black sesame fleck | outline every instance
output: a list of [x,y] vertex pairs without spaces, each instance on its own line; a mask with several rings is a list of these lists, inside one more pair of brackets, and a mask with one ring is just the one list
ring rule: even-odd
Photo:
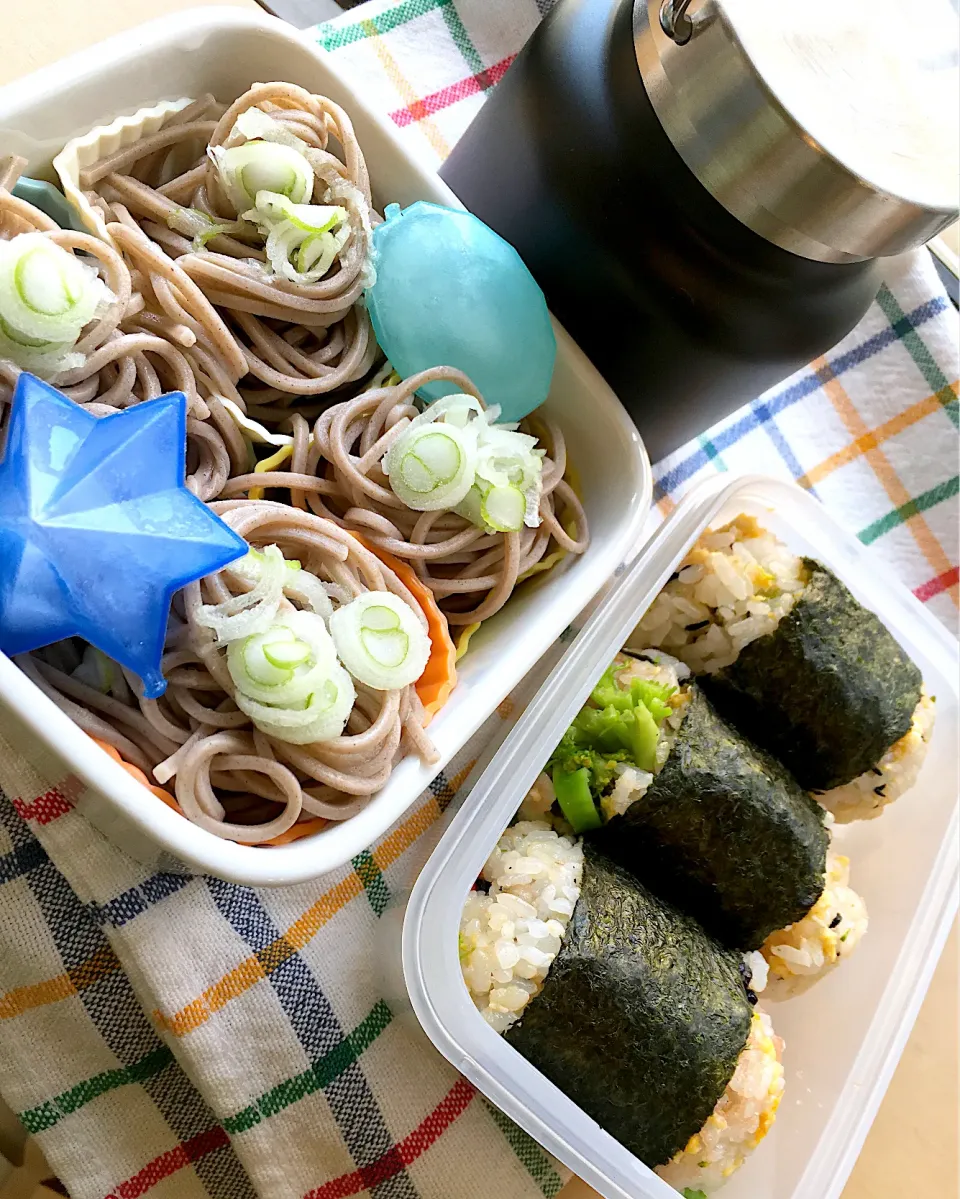
[[883,772],[879,767],[875,766],[871,768],[871,769],[874,774],[881,776]]
[[834,917],[830,923],[828,928],[832,929],[836,928],[842,921],[842,914],[838,912]]
[[875,794],[884,797],[886,784],[881,784],[873,789]]

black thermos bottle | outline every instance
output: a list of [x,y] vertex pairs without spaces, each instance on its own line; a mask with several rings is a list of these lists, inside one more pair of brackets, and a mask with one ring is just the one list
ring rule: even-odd
[[[955,183],[908,179],[894,157],[909,128],[877,139],[857,125],[867,119],[851,92],[870,58],[840,46],[798,48],[783,29],[784,11],[804,5],[748,5],[742,0],[559,0],[498,84],[440,172],[463,203],[516,247],[544,290],[552,310],[597,366],[632,415],[655,461],[834,345],[862,318],[879,286],[878,258],[923,243],[955,216]],[[945,149],[944,178],[957,151]]]

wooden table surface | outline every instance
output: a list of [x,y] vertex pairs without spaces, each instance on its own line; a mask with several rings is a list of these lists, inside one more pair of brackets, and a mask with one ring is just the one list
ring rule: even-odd
[[[947,1199],[958,1194],[958,1035],[958,931],[955,927],[908,1045],[842,1199]],[[4,22],[4,52],[0,59],[0,85],[123,29],[130,28],[156,16],[198,6],[193,0],[31,0],[16,6],[16,19]],[[575,1180],[562,1194],[562,1199],[597,1199],[594,1190]],[[209,3],[255,8],[254,0],[205,0]]]

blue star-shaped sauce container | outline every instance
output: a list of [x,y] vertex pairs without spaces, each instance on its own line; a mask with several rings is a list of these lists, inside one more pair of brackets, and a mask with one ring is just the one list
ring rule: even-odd
[[171,600],[176,590],[246,554],[248,545],[185,487],[186,400],[178,391],[99,419],[86,412],[49,385],[24,372],[16,385],[0,471],[0,650],[10,655],[31,651],[70,636],[79,636],[141,677],[145,697],[155,698],[166,689],[160,666]]

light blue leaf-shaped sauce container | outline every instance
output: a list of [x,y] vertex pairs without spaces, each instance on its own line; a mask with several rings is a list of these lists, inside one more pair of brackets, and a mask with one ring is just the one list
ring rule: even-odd
[[[500,421],[517,421],[538,407],[548,395],[556,354],[556,344],[544,296],[516,250],[471,213],[420,201],[401,211],[398,205],[387,206],[385,220],[373,233],[376,279],[366,296],[375,334],[388,359],[403,378],[438,364],[457,367],[472,379],[489,405],[501,405]],[[452,384],[430,383],[418,393],[429,402],[456,391]]]

